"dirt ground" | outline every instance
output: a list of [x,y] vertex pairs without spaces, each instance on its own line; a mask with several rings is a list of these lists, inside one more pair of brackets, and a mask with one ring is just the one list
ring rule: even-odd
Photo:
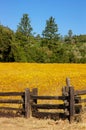
[[78,122],[80,123],[75,122],[71,124],[69,124],[68,120],[63,120],[65,121],[59,120],[55,121],[50,119],[39,119],[31,117],[32,118],[26,119],[23,117],[9,117],[11,118],[4,117],[0,117],[0,130],[18,130],[16,129],[21,130],[86,130],[86,115],[85,113],[82,117],[82,121]]

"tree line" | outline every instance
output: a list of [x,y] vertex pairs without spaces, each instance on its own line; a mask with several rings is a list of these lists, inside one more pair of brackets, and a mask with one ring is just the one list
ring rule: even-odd
[[44,63],[86,63],[86,35],[73,35],[73,33],[71,29],[68,30],[68,34],[67,35],[63,37],[62,35],[58,33],[58,26],[56,22],[55,23],[55,18],[54,18],[51,16],[46,22],[44,30],[43,30],[41,35],[37,34],[38,35],[34,35],[34,33],[32,33],[33,29],[31,25],[31,22],[28,14],[23,14],[22,18],[20,19],[20,23],[18,24],[16,32],[15,32],[8,27],[3,26],[5,25],[0,25],[0,62],[28,62],[33,63],[31,62]]

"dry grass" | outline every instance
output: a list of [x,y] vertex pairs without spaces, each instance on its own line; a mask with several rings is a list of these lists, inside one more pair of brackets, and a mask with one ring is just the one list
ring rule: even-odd
[[[28,87],[31,89],[35,87],[37,87],[39,92],[39,95],[60,95],[61,93],[61,88],[66,85],[65,82],[66,77],[69,77],[71,80],[71,85],[75,87],[75,89],[86,89],[86,65],[84,64],[36,64],[30,63],[32,64],[26,63],[0,63],[0,92],[11,91],[24,91],[24,89]],[[64,121],[58,120],[60,121],[49,120],[51,119],[43,120],[41,118],[41,120],[34,118],[31,117],[30,119],[21,118],[17,117],[13,118],[0,118],[0,130],[17,130],[15,129],[22,130],[45,130],[56,130],[60,129],[65,130],[86,130],[86,117],[84,114],[82,119],[83,119],[81,123],[77,123],[69,124],[70,123],[66,120]]]
[[25,91],[23,90],[27,87],[32,88],[36,87],[40,90],[39,91],[40,96],[41,94],[46,95],[46,94],[55,95],[59,95],[61,92],[61,88],[66,85],[65,82],[66,77],[69,77],[71,80],[71,86],[72,84],[75,88],[76,89],[85,89],[86,83],[86,65],[84,64],[43,64],[25,63],[0,63],[0,91]]
[[86,130],[86,116],[85,114],[83,119],[82,122],[78,123],[74,122],[76,123],[69,124],[69,122],[67,120],[63,121],[62,120],[56,121],[48,119],[47,120],[43,119],[45,120],[41,119],[42,120],[34,118],[31,117],[30,119],[18,118],[0,118],[0,130],[17,130],[15,129],[22,130],[70,130],[68,129],[73,130]]
[[[62,87],[66,85],[65,81],[66,77],[69,77],[71,80],[71,85],[74,86],[75,89],[86,89],[86,65],[84,64],[46,64],[28,63],[0,63],[0,92],[11,91],[24,91],[25,88],[29,88],[31,89],[37,87],[38,89],[39,95],[61,95],[61,91]],[[46,102],[47,104],[47,101]]]

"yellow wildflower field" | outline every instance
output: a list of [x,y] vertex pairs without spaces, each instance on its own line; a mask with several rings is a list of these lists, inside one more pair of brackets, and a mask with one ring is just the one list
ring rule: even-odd
[[62,87],[66,85],[66,81],[65,83],[66,77],[69,77],[70,79],[71,85],[74,86],[75,89],[86,89],[86,64],[47,64],[29,63],[0,63],[0,92],[13,91],[24,91],[25,88],[30,88],[30,89],[34,88],[38,88],[39,95],[60,95]]

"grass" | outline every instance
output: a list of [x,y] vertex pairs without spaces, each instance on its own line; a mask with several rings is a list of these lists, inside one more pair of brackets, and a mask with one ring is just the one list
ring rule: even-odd
[[63,120],[58,120],[56,121],[48,119],[47,120],[45,119],[43,120],[44,119],[39,120],[41,119],[32,118],[32,116],[30,119],[18,118],[0,118],[0,130],[13,130],[17,129],[20,130],[25,130],[23,129],[28,130],[61,130],[59,129],[64,130],[70,130],[68,129],[73,130],[86,130],[86,114],[82,115],[84,116],[82,121],[79,123],[73,122],[75,123],[69,124],[70,123],[66,120],[62,121]]
[[[62,87],[66,85],[66,81],[65,83],[66,77],[69,77],[70,79],[70,84],[76,89],[82,89],[80,90],[86,89],[86,65],[84,64],[46,64],[28,63],[0,63],[0,92],[11,91],[24,91],[26,87],[27,88],[31,88],[30,89],[34,88],[38,88],[38,94],[41,95],[57,95],[55,96],[61,95],[61,91]],[[47,100],[46,103],[48,102]]]
[[[24,91],[25,88],[29,88],[31,89],[37,87],[39,92],[39,95],[61,95],[61,91],[62,87],[66,85],[65,81],[66,77],[69,77],[71,82],[71,85],[74,86],[75,89],[86,89],[86,65],[84,64],[45,64],[27,63],[0,63],[0,92],[13,91]],[[86,115],[84,114],[82,118],[83,119],[82,122],[78,123],[68,124],[70,123],[66,120],[64,121],[58,120],[60,121],[49,120],[51,119],[46,120],[42,120],[36,119],[31,117],[30,119],[18,118],[2,118],[1,116],[0,121],[0,130],[13,130],[17,129],[21,130],[25,129],[26,130],[34,130],[38,129],[43,130],[55,130],[59,129],[66,130],[86,130]]]
[[71,81],[71,85],[75,87],[75,89],[85,89],[86,81],[86,65],[84,64],[45,64],[27,63],[0,63],[0,91],[24,91],[25,88],[32,88],[37,87],[39,90],[39,94],[44,94],[42,95],[48,94],[53,95],[57,95],[61,93],[61,88],[66,85],[65,81],[66,77],[69,77]]

